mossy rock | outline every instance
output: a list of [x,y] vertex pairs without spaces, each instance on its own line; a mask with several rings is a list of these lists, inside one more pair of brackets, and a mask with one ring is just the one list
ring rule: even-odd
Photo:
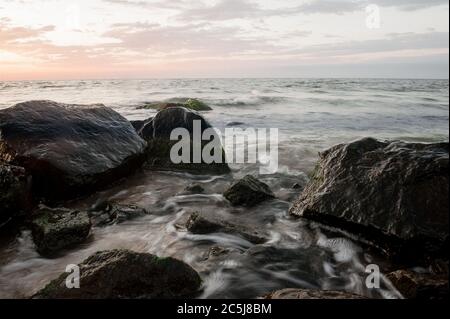
[[182,261],[170,257],[164,258],[145,253],[139,253],[128,250],[111,250],[96,253],[78,265],[80,269],[80,287],[76,289],[70,289],[66,287],[66,280],[70,274],[65,272],[32,297],[38,299],[166,299],[195,297],[201,286],[201,278],[195,270]]
[[87,212],[74,211],[62,208],[56,209],[52,209],[45,207],[41,207],[36,213],[36,217],[31,222],[32,236],[38,252],[45,257],[52,257],[56,255],[64,249],[72,247],[85,241],[90,233],[91,226],[91,222]]
[[140,107],[138,108],[142,109],[146,109],[163,110],[170,108],[183,107],[191,110],[198,111],[210,111],[213,109],[210,107],[205,103],[197,99],[187,99],[184,103],[178,102],[153,102],[147,103]]

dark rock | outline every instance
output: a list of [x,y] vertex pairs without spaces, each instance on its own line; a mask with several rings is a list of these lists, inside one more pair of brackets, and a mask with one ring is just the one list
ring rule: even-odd
[[133,127],[140,136],[141,136],[143,127],[147,125],[153,121],[153,117],[151,117],[145,120],[140,120],[130,121]]
[[148,109],[163,110],[170,108],[176,108],[183,107],[191,110],[198,111],[209,111],[213,109],[210,107],[205,103],[197,99],[188,99],[181,102],[160,102],[148,103],[138,108],[144,109]]
[[218,246],[213,246],[205,253],[204,260],[208,260],[224,256],[228,255],[231,251],[231,249],[226,248]]
[[199,184],[194,183],[189,185],[184,189],[183,194],[203,194],[205,190],[204,189],[200,184]]
[[303,188],[299,183],[295,183],[292,187],[292,189],[302,189]]
[[230,122],[225,125],[228,127],[241,126],[246,124],[242,122],[238,122],[237,121],[233,122]]
[[106,203],[100,207],[96,207],[89,213],[93,221],[93,225],[96,227],[100,227],[110,225],[123,223],[123,222],[140,217],[147,215],[149,213],[143,208],[139,207],[135,205],[128,205],[113,203]]
[[62,199],[73,198],[93,191],[129,174],[142,165],[146,143],[136,133],[129,121],[113,110],[101,105],[86,106],[62,104],[50,101],[32,101],[18,104],[8,109],[0,110],[0,160],[16,165],[24,167],[33,178],[33,189],[36,194],[51,199]]
[[341,291],[321,290],[297,289],[284,289],[282,290],[276,291],[264,297],[266,299],[348,299],[346,300],[355,299],[368,299],[365,297]]
[[0,163],[0,224],[13,217],[24,215],[31,205],[31,198],[29,193],[31,182],[31,178],[26,173],[24,168]]
[[434,144],[411,144],[400,142],[381,142],[369,137],[349,144],[338,145],[320,154],[320,159],[310,182],[290,211],[293,215],[304,217],[345,230],[365,238],[399,261],[415,263],[424,256],[446,255],[446,247],[448,247],[449,207],[448,192],[449,188],[448,173],[448,143]]
[[59,253],[63,249],[72,247],[85,241],[90,233],[91,223],[87,212],[74,211],[62,208],[53,209],[46,207],[40,207],[35,216],[31,222],[32,236],[38,252],[43,256],[52,257]]
[[387,277],[405,298],[410,299],[437,300],[445,300],[449,298],[449,287],[448,274],[447,276],[428,274],[421,274],[407,270],[398,270],[387,275]]
[[34,298],[45,299],[146,299],[186,298],[194,297],[201,285],[201,280],[197,272],[184,262],[171,258],[160,258],[151,254],[139,253],[126,250],[114,250],[110,251],[97,252],[80,264],[80,289],[66,289],[66,279],[69,274],[65,273],[51,282],[34,296]]
[[256,205],[266,200],[271,199],[276,197],[270,189],[268,185],[260,181],[251,175],[247,175],[242,179],[232,185],[229,189],[225,191],[224,196],[226,199],[230,201],[232,205],[239,206],[251,207]]
[[[147,168],[159,170],[171,170],[186,171],[194,173],[204,173],[225,174],[230,172],[229,166],[226,162],[225,154],[221,145],[217,145],[221,153],[217,156],[222,160],[219,162],[207,163],[201,158],[200,163],[195,163],[193,154],[195,146],[203,151],[204,147],[213,139],[220,143],[220,138],[216,135],[208,141],[197,141],[193,139],[194,131],[194,121],[198,121],[200,135],[207,129],[212,129],[211,125],[200,115],[185,108],[169,108],[158,112],[154,119],[142,127],[139,132],[141,137],[145,139],[148,143],[147,154]],[[186,129],[190,136],[190,151],[188,163],[175,163],[171,160],[170,153],[173,146],[180,142],[177,140],[170,140],[170,136],[173,130],[179,128]]]
[[236,223],[203,214],[197,213],[197,212],[192,214],[187,222],[186,227],[189,231],[195,234],[223,233],[237,235],[252,243],[257,244],[263,243],[267,241],[267,235],[257,230],[250,227],[245,226],[240,223],[236,222]]

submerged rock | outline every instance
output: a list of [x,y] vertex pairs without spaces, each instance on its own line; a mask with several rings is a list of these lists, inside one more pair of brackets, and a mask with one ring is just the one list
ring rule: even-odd
[[225,233],[228,234],[237,235],[252,243],[257,244],[263,243],[267,241],[267,235],[253,228],[245,226],[241,223],[237,223],[232,222],[222,219],[195,212],[190,217],[186,224],[186,228],[191,232],[195,234]]
[[51,199],[62,199],[73,198],[93,191],[129,174],[139,167],[143,163],[146,144],[137,134],[130,122],[113,110],[102,105],[83,106],[79,105],[69,105],[48,101],[32,101],[18,104],[8,109],[0,110],[0,159],[12,164],[24,167],[33,178],[33,189],[38,195]]
[[264,297],[266,299],[349,299],[347,300],[354,299],[368,299],[365,297],[341,291],[323,290],[298,289],[284,289],[282,290],[276,291]]
[[[176,170],[202,174],[202,173],[225,174],[231,170],[226,162],[225,154],[219,139],[215,131],[208,141],[195,140],[194,135],[198,132],[200,140],[205,130],[212,129],[211,125],[200,115],[185,108],[169,108],[159,112],[152,120],[147,122],[139,131],[140,136],[146,140],[148,144],[147,153],[147,168],[159,170]],[[170,136],[174,129],[185,129],[189,134],[187,142],[187,160],[176,163],[171,157],[171,151],[174,146],[179,144],[180,140],[170,140]],[[207,164],[202,155],[208,142],[215,140],[217,148],[209,149],[209,153],[219,160]],[[194,151],[198,157],[198,161],[194,157]],[[175,153],[180,156],[180,151]],[[198,123],[198,130],[195,129]]]
[[205,189],[199,184],[194,183],[189,185],[184,189],[183,194],[203,194],[205,191]]
[[448,172],[449,153],[448,143],[434,144],[421,144],[397,142],[381,142],[371,138],[367,138],[352,143],[338,145],[320,154],[320,159],[310,182],[290,211],[293,215],[307,218],[345,230],[367,239],[393,257],[397,257],[401,260],[415,262],[423,255],[439,255],[447,253],[449,220],[448,212],[449,204],[448,193],[449,189]]
[[85,241],[89,235],[91,227],[91,222],[87,212],[74,211],[62,208],[53,209],[46,207],[42,207],[35,213],[36,215],[31,222],[32,236],[38,252],[44,256],[51,257],[56,255],[63,249],[72,247]]
[[407,270],[398,270],[387,275],[387,277],[405,298],[412,299],[437,300],[445,300],[449,298],[449,286],[448,275],[421,274]]
[[128,205],[113,203],[105,203],[100,207],[96,207],[89,213],[92,219],[94,226],[99,227],[116,224],[119,224],[129,220],[147,215],[148,213],[144,208],[133,205]]
[[251,207],[256,205],[266,200],[271,199],[276,197],[270,189],[268,185],[260,181],[251,175],[247,175],[242,179],[233,184],[229,189],[225,191],[224,196],[226,199],[230,201],[232,205],[239,206]]
[[29,190],[30,190],[31,180],[27,175],[24,168],[0,163],[0,224],[8,220],[9,218],[19,216],[25,214],[27,209],[29,209],[31,200]]
[[45,299],[114,299],[153,298],[157,299],[174,298],[187,298],[195,296],[201,286],[201,279],[195,270],[185,263],[170,257],[162,258],[149,254],[135,252],[127,250],[111,250],[98,252],[85,260],[80,265],[80,289],[67,289],[66,284],[66,279],[69,274],[65,273],[51,282],[34,296],[34,298]]
[[210,107],[205,103],[197,99],[188,99],[183,102],[160,102],[148,103],[141,107],[139,108],[148,109],[164,110],[170,108],[174,108],[183,107],[191,110],[198,111],[209,111],[213,109]]

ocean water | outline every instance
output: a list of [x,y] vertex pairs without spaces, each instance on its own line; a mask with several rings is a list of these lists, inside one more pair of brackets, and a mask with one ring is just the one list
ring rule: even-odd
[[[0,109],[28,100],[48,99],[60,102],[85,104],[102,103],[113,108],[130,120],[144,119],[154,115],[156,111],[139,108],[147,102],[168,101],[182,101],[188,98],[198,98],[210,105],[214,110],[202,114],[216,127],[222,131],[230,122],[242,122],[241,127],[279,128],[279,170],[276,174],[259,176],[276,192],[277,200],[267,202],[253,209],[235,209],[220,195],[234,179],[250,174],[258,175],[258,164],[232,165],[233,173],[229,176],[195,176],[187,174],[164,172],[140,172],[123,183],[68,205],[72,207],[87,208],[103,199],[145,206],[152,213],[148,216],[118,225],[94,229],[88,242],[56,259],[45,259],[36,254],[29,232],[25,230],[0,239],[0,297],[19,298],[28,297],[64,270],[67,264],[80,262],[95,251],[106,249],[125,248],[183,259],[200,272],[204,282],[201,298],[256,298],[277,289],[302,287],[306,288],[346,290],[373,298],[396,298],[400,296],[384,277],[380,289],[368,289],[365,285],[365,267],[374,262],[388,270],[389,263],[337,232],[329,232],[314,223],[293,219],[286,212],[299,193],[291,187],[296,183],[304,185],[317,159],[318,152],[338,143],[347,142],[363,137],[423,142],[449,141],[449,88],[447,80],[273,79],[184,79],[180,80],[112,80],[0,82]],[[237,236],[221,234],[192,235],[180,226],[192,211],[208,212],[226,218],[243,220],[247,225],[263,229],[270,234],[270,241],[261,247],[257,247]],[[201,183],[206,190],[204,195],[181,195],[182,189],[193,182]],[[230,253],[207,258],[207,251],[215,246],[226,248]]]

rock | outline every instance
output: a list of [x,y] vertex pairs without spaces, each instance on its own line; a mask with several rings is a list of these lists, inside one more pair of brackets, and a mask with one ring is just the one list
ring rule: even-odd
[[184,189],[183,194],[203,194],[205,190],[204,189],[200,184],[199,184],[194,183],[189,185]]
[[[148,142],[146,167],[151,169],[160,170],[170,170],[187,171],[193,173],[207,174],[211,173],[216,174],[225,174],[230,172],[230,168],[226,162],[225,154],[221,145],[217,143],[217,148],[221,151],[218,155],[220,162],[206,163],[201,155],[200,163],[195,163],[193,156],[194,152],[194,146],[198,146],[202,152],[209,141],[194,141],[194,121],[198,121],[198,131],[201,136],[206,129],[212,129],[211,125],[200,115],[185,108],[169,108],[159,112],[152,121],[140,129],[140,136]],[[179,140],[170,140],[170,136],[173,130],[179,128],[185,128],[189,134],[190,141],[188,152],[188,162],[174,163],[171,158],[171,150],[175,145],[180,143]],[[220,143],[219,137],[214,133],[214,140],[218,143]]]
[[297,289],[284,289],[282,290],[276,291],[264,297],[264,299],[349,299],[347,300],[354,299],[368,299],[365,297],[361,296],[341,291],[321,290]]
[[295,183],[292,187],[292,189],[297,189],[295,190],[299,189],[302,189],[303,188],[299,183]]
[[7,109],[0,110],[0,159],[12,164],[24,167],[33,178],[33,189],[36,194],[52,200],[73,198],[93,191],[125,176],[141,166],[144,159],[144,154],[146,143],[138,136],[130,123],[118,113],[102,105],[83,106],[62,104],[50,101],[33,101],[19,104]]
[[226,199],[230,201],[232,205],[236,206],[240,206],[251,207],[256,205],[266,200],[271,199],[276,197],[270,189],[268,185],[260,181],[251,175],[247,175],[242,179],[232,185],[229,189],[225,191],[224,196]]
[[130,121],[133,127],[140,136],[142,128],[153,121],[153,117],[151,117],[145,120],[140,120]]
[[138,108],[145,109],[149,109],[164,110],[170,108],[177,108],[181,107],[196,111],[209,111],[213,109],[210,107],[205,103],[197,99],[188,99],[183,102],[159,102],[147,103],[143,106],[142,106]]
[[223,233],[237,235],[252,243],[257,244],[263,243],[267,241],[267,235],[255,229],[245,226],[241,223],[234,223],[221,219],[215,217],[209,216],[195,212],[190,217],[186,224],[186,228],[191,232],[195,234]]
[[64,273],[58,278],[51,282],[34,296],[34,298],[45,299],[149,299],[187,298],[194,297],[201,285],[201,279],[195,270],[185,263],[173,258],[160,258],[150,254],[133,252],[128,250],[110,250],[96,253],[80,264],[80,289],[68,289],[65,282],[69,273]]
[[234,122],[230,122],[225,125],[228,127],[240,126],[245,125],[245,123],[236,121],[232,121]]
[[24,215],[31,205],[30,187],[31,183],[31,178],[26,173],[24,168],[0,163],[0,224],[13,217]]
[[190,99],[186,101],[185,106],[186,108],[197,111],[209,111],[213,109],[210,107],[205,103],[199,100],[195,99]]
[[126,205],[114,203],[104,203],[103,207],[96,207],[89,213],[95,227],[99,227],[116,224],[119,224],[129,220],[144,216],[149,213],[143,208],[139,207],[135,205]]
[[448,246],[449,207],[448,194],[449,187],[448,174],[448,143],[434,144],[420,144],[397,142],[381,142],[371,138],[367,138],[352,143],[338,145],[320,154],[320,160],[309,183],[289,212],[294,215],[303,217],[336,227],[365,238],[400,262],[415,263],[427,256],[439,256],[446,253]]
[[42,255],[48,257],[52,257],[58,254],[61,250],[72,247],[85,241],[90,233],[91,223],[87,212],[74,211],[62,208],[52,209],[47,207],[41,206],[34,217],[31,222],[32,236],[38,252]]
[[398,270],[387,275],[387,277],[405,298],[410,299],[439,300],[444,300],[448,299],[449,293],[449,285],[448,276],[425,274],[421,274],[407,270]]
[[231,249],[223,247],[217,246],[212,246],[204,255],[204,260],[210,260],[216,258],[222,257],[228,255],[231,251]]

